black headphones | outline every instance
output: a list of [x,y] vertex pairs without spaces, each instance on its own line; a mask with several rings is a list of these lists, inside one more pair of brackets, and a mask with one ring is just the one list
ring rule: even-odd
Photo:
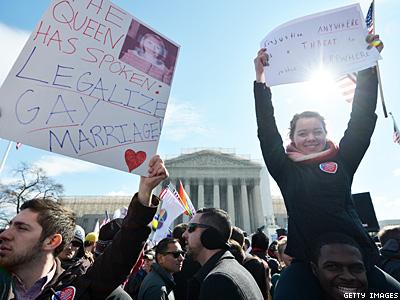
[[230,248],[229,244],[226,242],[219,231],[213,227],[209,227],[205,229],[201,235],[200,240],[202,244],[205,248],[209,250],[222,249],[229,250]]

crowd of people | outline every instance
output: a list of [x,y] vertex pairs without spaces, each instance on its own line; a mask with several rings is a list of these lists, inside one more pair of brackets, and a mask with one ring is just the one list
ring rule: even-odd
[[[188,223],[180,224],[173,229],[171,237],[166,237],[153,247],[147,242],[151,231],[149,224],[155,215],[160,199],[152,193],[154,188],[169,176],[161,157],[155,156],[150,160],[148,176],[140,178],[139,189],[132,199],[125,218],[115,219],[101,227],[99,234],[91,233],[86,235],[81,227],[76,225],[74,213],[57,202],[44,199],[33,199],[24,203],[20,211],[0,234],[0,300],[17,299],[135,299],[143,300],[170,299],[206,300],[213,299],[294,299],[321,300],[354,298],[353,294],[366,299],[372,296],[395,298],[400,297],[400,226],[384,228],[379,232],[380,248],[365,230],[355,210],[351,197],[352,179],[368,147],[376,123],[377,75],[374,67],[358,73],[357,87],[348,128],[338,146],[328,139],[325,121],[319,113],[306,111],[295,115],[290,125],[291,144],[285,149],[275,123],[270,89],[265,82],[265,66],[269,64],[267,49],[261,49],[255,59],[256,78],[254,89],[258,134],[264,159],[270,173],[281,189],[289,217],[288,231],[272,242],[260,227],[256,232],[248,234],[231,223],[228,213],[218,208],[200,208]],[[383,46],[378,36],[368,36],[367,41],[381,50]]]

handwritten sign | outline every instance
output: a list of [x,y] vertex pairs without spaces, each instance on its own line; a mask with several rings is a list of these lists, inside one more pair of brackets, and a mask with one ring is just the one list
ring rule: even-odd
[[54,0],[31,35],[0,90],[0,137],[20,142],[39,148],[136,174],[146,175],[148,162],[156,152],[162,128],[176,62],[179,50],[179,46],[136,19],[109,1],[80,0]]
[[352,5],[311,15],[290,21],[278,27],[268,34],[261,42],[261,48],[265,47],[270,56],[269,64],[266,68],[266,81],[271,86],[282,84],[306,81],[310,78],[313,72],[322,69],[327,70],[335,77],[367,68],[375,65],[380,56],[378,51],[374,48],[368,50],[366,40],[367,30],[359,4]]

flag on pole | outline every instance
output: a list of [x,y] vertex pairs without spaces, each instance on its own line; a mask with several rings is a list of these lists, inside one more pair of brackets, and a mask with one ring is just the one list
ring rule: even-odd
[[[352,73],[343,76],[337,79],[336,82],[339,89],[345,100],[350,103],[353,101],[354,96],[356,87],[357,79],[357,75],[356,73]],[[365,21],[369,35],[374,33],[374,1],[371,2]]]
[[156,230],[154,234],[151,239],[154,244],[157,244],[161,240],[169,235],[171,231],[170,227],[175,219],[181,215],[186,210],[179,199],[178,200],[179,195],[173,192],[168,186],[162,190],[160,195],[161,203],[161,207],[159,213],[153,218],[157,221],[152,224],[156,224]]
[[393,115],[391,112],[389,114],[391,115],[393,122],[394,131],[393,134],[393,139],[394,143],[400,144],[400,132]]
[[99,226],[99,229],[103,226],[109,222],[110,222],[110,218],[107,210],[105,210],[105,218],[104,218]]
[[369,34],[373,34],[374,32],[374,0],[371,3],[367,13],[365,21],[366,23],[367,29]]
[[93,232],[96,232],[98,234],[100,230],[100,226],[99,219],[97,219],[94,227]]
[[188,195],[184,189],[181,181],[180,180],[179,191],[179,195],[184,206],[186,211],[185,210],[185,214],[191,217],[193,217],[196,212],[191,200]]
[[21,142],[17,142],[15,148],[16,146],[16,150],[18,150],[22,145],[22,143]]

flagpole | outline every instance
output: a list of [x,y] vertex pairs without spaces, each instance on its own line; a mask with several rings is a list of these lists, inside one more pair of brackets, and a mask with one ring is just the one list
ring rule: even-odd
[[[378,84],[379,88],[379,92],[381,100],[384,116],[386,119],[388,116],[388,115],[384,98],[383,91],[382,83],[380,74],[380,70],[378,61],[377,60],[376,68],[377,72]],[[373,34],[375,34],[376,23],[375,22],[375,1],[373,0],[372,3],[372,17],[374,25],[373,28]]]
[[13,142],[11,141],[9,141],[9,143],[5,152],[3,158],[1,162],[0,169],[0,175],[4,167],[5,163],[7,159]]

